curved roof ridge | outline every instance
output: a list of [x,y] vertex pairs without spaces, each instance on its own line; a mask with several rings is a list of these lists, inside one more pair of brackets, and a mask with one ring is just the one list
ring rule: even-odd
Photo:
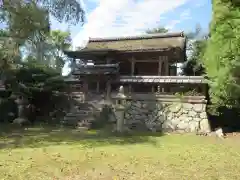
[[105,38],[89,38],[89,42],[103,42],[114,41],[129,40],[133,40],[146,39],[163,38],[180,37],[185,37],[183,30],[182,32],[166,33],[162,33],[150,34],[134,36],[117,37]]

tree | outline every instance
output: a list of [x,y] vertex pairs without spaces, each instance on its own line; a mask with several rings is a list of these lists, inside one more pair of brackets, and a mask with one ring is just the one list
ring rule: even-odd
[[53,55],[54,59],[55,58],[54,62],[55,62],[54,64],[57,69],[60,70],[62,69],[64,65],[66,60],[64,59],[64,55],[63,50],[68,50],[71,46],[71,39],[70,32],[66,32],[58,30],[54,30],[56,31],[51,31],[50,35],[51,43],[53,44],[54,50],[52,51]]
[[231,107],[239,105],[240,95],[239,68],[240,70],[240,25],[239,27],[240,12],[239,1],[223,0],[212,0],[213,8],[213,15],[210,30],[210,38],[207,44],[206,52],[204,55],[203,62],[206,73],[209,80],[210,92],[211,101],[212,101],[216,107],[222,106],[226,106]]
[[206,44],[207,40],[203,39],[201,40],[196,40],[193,42],[190,51],[191,49],[191,54],[189,55],[188,60],[184,63],[182,67],[182,71],[183,75],[192,76],[199,76],[204,74],[204,69],[202,63],[203,54],[204,54],[206,48]]
[[[32,0],[28,1],[22,0],[15,1],[9,0],[4,0],[0,6],[0,17],[2,21],[7,25],[7,29],[9,32],[9,36],[12,40],[13,49],[12,60],[9,61],[20,61],[20,53],[19,48],[27,41],[39,42],[40,41],[44,42],[50,31],[49,14],[53,15],[58,21],[63,22],[67,22],[73,24],[75,24],[79,22],[84,23],[84,12],[82,8],[80,3],[76,0]],[[35,48],[39,48],[38,51],[41,51],[43,43]],[[41,56],[39,59],[43,59]]]
[[[54,90],[61,90],[65,84],[63,80],[59,75],[59,72],[55,69],[44,64],[43,61],[50,62],[56,58],[59,62],[61,48],[66,48],[69,44],[69,33],[51,33],[50,28],[49,16],[52,15],[60,22],[67,22],[73,24],[84,22],[84,13],[80,3],[76,0],[16,0],[17,1],[9,0],[5,0],[0,3],[0,18],[7,26],[6,31],[0,32],[1,42],[0,53],[1,61],[0,66],[1,78],[3,78],[8,90],[24,97],[30,101],[37,98],[41,102],[45,96],[49,101],[54,93]],[[27,58],[28,62],[22,62],[20,49],[26,45],[31,53]],[[48,101],[44,101],[45,105],[43,107],[50,103]],[[50,96],[46,96],[47,93]]]
[[159,27],[157,28],[149,29],[145,32],[148,34],[152,34],[163,33],[167,33],[168,31],[169,30],[163,27]]
[[202,29],[200,25],[197,24],[194,32],[190,32],[186,34],[187,38],[187,46],[188,56],[187,61],[183,64],[182,69],[182,74],[185,75],[191,76],[192,75],[203,75],[204,73],[204,69],[202,64],[202,60],[206,49],[206,47],[208,36],[204,33],[202,33]]
[[58,30],[53,30],[42,39],[35,35],[35,38],[29,39],[26,43],[24,48],[25,54],[28,54],[25,60],[30,61],[28,60],[32,61],[32,59],[37,59],[35,60],[39,63],[45,64],[45,66],[51,67],[55,69],[61,70],[65,62],[63,51],[64,50],[69,49],[71,45],[71,41],[70,32],[66,32]]

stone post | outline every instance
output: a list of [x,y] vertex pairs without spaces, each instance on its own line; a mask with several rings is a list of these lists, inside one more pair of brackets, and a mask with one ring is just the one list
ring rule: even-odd
[[124,116],[126,101],[126,97],[124,93],[124,89],[122,85],[121,87],[120,85],[119,92],[116,97],[115,111],[115,115],[117,122],[116,131],[122,133],[124,130]]

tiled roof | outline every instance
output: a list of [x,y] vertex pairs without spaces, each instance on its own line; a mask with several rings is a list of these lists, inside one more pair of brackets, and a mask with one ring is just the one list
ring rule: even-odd
[[205,83],[204,77],[200,76],[120,76],[118,80],[119,81],[123,83],[185,83],[194,84]]

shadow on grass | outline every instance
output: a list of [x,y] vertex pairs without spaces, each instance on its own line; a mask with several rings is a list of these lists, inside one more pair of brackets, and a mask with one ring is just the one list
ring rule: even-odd
[[152,145],[156,145],[156,141],[152,136],[161,136],[164,134],[160,133],[146,132],[144,133],[134,132],[122,134],[113,133],[107,129],[98,130],[82,131],[76,129],[68,128],[64,128],[45,126],[41,126],[26,128],[14,128],[7,126],[1,126],[0,131],[0,149],[12,148],[35,147],[42,147],[54,145],[67,144],[73,144],[80,145],[83,147],[91,147],[111,145],[137,144],[140,143],[148,143]]

